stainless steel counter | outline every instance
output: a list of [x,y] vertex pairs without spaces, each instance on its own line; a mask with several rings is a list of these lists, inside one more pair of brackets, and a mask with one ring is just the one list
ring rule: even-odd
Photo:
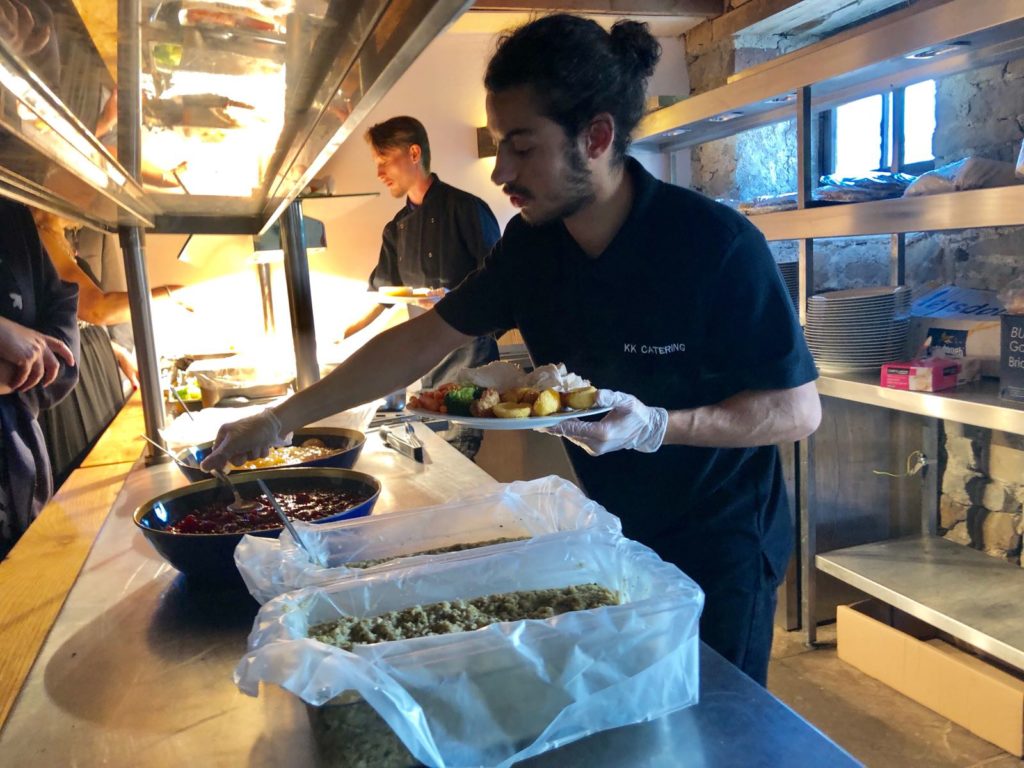
[[[275,688],[265,688],[258,699],[247,697],[236,690],[230,675],[241,654],[258,605],[246,594],[235,591],[197,591],[158,557],[131,522],[132,510],[149,497],[186,483],[174,465],[145,468],[139,464],[124,485],[0,735],[0,766],[206,766],[314,766],[316,757],[302,701]],[[529,765],[647,765],[686,766],[735,764],[775,766],[797,759],[804,765],[856,765],[854,761],[793,712],[705,647],[702,656],[702,699],[700,705],[657,721],[601,734],[529,761]],[[381,477],[384,488],[375,513],[440,502],[459,492],[495,482],[420,423],[415,430],[425,444],[430,463],[421,465],[383,446],[377,434],[371,435],[356,468]]]

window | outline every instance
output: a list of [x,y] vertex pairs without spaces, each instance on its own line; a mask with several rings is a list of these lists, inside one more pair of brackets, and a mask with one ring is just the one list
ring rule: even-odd
[[[899,132],[902,138],[903,156],[898,168],[909,173],[921,173],[934,167],[932,141],[935,129],[935,109],[936,89],[934,79],[909,86],[896,92],[871,96],[841,105],[834,110],[822,113],[820,119],[820,148],[819,163],[823,173],[833,173],[845,176],[860,175],[871,171],[888,170],[893,167],[893,144],[891,137]],[[901,97],[903,102],[902,114],[894,106]]]

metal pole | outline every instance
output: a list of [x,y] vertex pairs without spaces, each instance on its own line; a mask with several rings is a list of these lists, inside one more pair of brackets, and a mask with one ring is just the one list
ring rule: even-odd
[[273,334],[276,329],[276,325],[274,313],[271,278],[271,266],[269,262],[265,261],[261,261],[256,264],[260,288],[265,333],[269,334]]
[[[127,289],[138,367],[146,436],[155,441],[162,441],[159,432],[164,423],[164,411],[154,339],[148,280],[144,256],[144,233],[140,227],[122,225],[117,228],[125,266]],[[141,90],[140,86],[141,46],[140,0],[118,0],[118,160],[137,181],[140,177],[141,161]],[[147,463],[161,455],[151,446],[146,446]]]
[[[903,88],[895,88],[892,93],[891,98],[892,104],[890,125],[891,171],[897,173],[902,171],[905,158],[905,143],[904,138],[905,116],[905,92]],[[906,285],[906,246],[905,233],[898,233],[890,236],[891,244],[890,281],[893,285]]]
[[[816,525],[814,517],[814,435],[794,446],[797,464],[798,496],[796,505],[800,578],[799,596],[801,607],[802,622],[809,646],[816,643],[817,618],[816,613]],[[798,194],[798,208],[804,209],[812,198],[815,179],[811,146],[812,116],[810,87],[804,86],[797,91],[796,111]],[[807,298],[814,293],[814,239],[802,239],[799,243],[799,315],[802,326],[806,323]]]
[[284,263],[296,364],[296,389],[301,390],[319,381],[319,369],[312,302],[301,200],[294,200],[281,215],[281,238],[284,255]]

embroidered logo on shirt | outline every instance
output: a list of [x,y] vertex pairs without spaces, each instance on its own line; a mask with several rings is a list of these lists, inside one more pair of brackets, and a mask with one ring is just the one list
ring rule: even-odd
[[686,343],[679,342],[666,345],[659,345],[637,344],[625,343],[623,351],[629,354],[656,355],[665,355],[686,352]]
[[12,301],[13,308],[19,310],[23,310],[23,299],[20,293],[10,293],[9,296]]

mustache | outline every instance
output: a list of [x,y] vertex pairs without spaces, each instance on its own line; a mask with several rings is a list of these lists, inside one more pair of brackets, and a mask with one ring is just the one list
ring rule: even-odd
[[507,184],[503,186],[502,190],[506,195],[511,196],[515,195],[515,196],[523,198],[528,198],[532,197],[531,193],[526,188],[511,184]]

